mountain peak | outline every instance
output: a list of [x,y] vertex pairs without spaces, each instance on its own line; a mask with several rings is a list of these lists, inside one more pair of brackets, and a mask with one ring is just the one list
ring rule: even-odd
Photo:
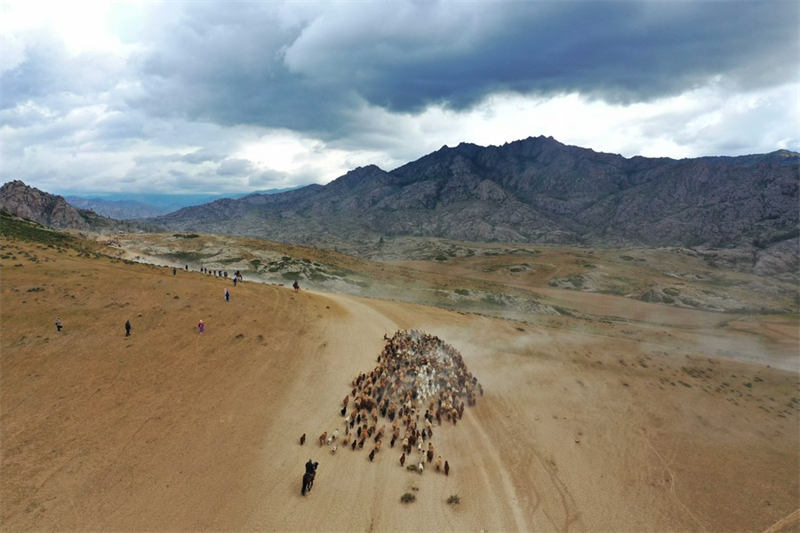
[[800,157],[800,153],[784,149],[780,149],[767,154],[767,155],[779,157],[790,157],[794,158],[796,157]]
[[330,187],[337,189],[340,187],[352,188],[388,175],[386,172],[376,165],[371,164],[362,167],[358,167],[349,171],[345,174],[329,183],[326,187]]

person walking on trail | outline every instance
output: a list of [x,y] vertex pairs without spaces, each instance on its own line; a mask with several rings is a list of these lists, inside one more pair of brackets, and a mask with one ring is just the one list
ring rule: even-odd
[[238,279],[235,275],[233,278],[233,283],[234,287],[236,287]]
[[205,325],[203,320],[201,319],[198,324],[199,333],[204,333]]
[[224,294],[224,295],[226,302],[229,302],[230,300],[230,294],[227,288],[226,287]]
[[55,324],[56,328],[59,333],[62,329],[62,322],[60,317],[59,316],[56,320]]
[[299,284],[297,280],[295,280],[292,286],[293,286],[295,292],[298,292],[299,290]]
[[125,335],[126,337],[130,336],[131,328],[132,327],[130,321],[128,320],[126,320],[125,325]]
[[173,267],[172,272],[173,272],[173,276],[176,276],[177,269],[175,268],[177,267]]

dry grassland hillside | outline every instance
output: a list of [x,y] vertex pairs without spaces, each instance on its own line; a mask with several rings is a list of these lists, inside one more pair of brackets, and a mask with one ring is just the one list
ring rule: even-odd
[[[1,433],[0,528],[5,531],[199,531],[765,531],[798,531],[800,412],[797,315],[776,311],[795,304],[781,294],[763,302],[773,313],[715,311],[695,305],[647,301],[629,295],[562,287],[562,278],[610,270],[613,261],[577,257],[575,250],[546,249],[537,254],[475,255],[464,259],[376,263],[297,248],[234,250],[241,261],[218,262],[231,272],[246,263],[256,265],[240,284],[198,272],[196,262],[142,251],[171,243],[204,243],[196,249],[174,247],[169,253],[213,254],[204,259],[221,259],[211,236],[186,237],[116,236],[113,244],[4,232],[0,254],[0,427]],[[429,468],[421,475],[399,466],[400,450],[385,445],[371,463],[365,450],[340,449],[334,454],[316,441],[321,432],[342,428],[341,403],[356,376],[373,368],[387,333],[409,328],[423,329],[457,348],[486,391],[455,426],[436,427],[434,441],[451,466],[448,477]],[[348,281],[335,282],[392,297],[402,294],[437,306],[305,289],[311,278],[301,278],[302,290],[252,281],[270,261],[302,264]],[[478,291],[511,301],[482,313],[435,291],[467,297]],[[303,464],[310,458],[321,463],[310,495],[299,495]],[[621,258],[615,275],[641,279],[642,263]],[[702,294],[687,278],[666,285],[668,276],[657,280],[667,288]],[[689,275],[695,267],[668,254],[669,270]],[[129,261],[134,257],[191,267],[189,271]],[[539,308],[514,307],[512,298],[535,299]],[[708,270],[721,280],[741,275]],[[774,283],[745,276],[743,283]],[[400,502],[406,492],[416,497],[412,503]],[[131,336],[125,337],[125,320],[132,322]],[[736,296],[748,308],[756,303]],[[139,239],[139,250],[125,244]]]

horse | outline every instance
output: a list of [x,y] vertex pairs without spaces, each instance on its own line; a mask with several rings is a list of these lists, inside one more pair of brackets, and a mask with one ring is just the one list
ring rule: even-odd
[[318,462],[314,462],[312,463],[309,461],[306,466],[306,471],[302,478],[302,482],[301,495],[305,496],[312,488],[315,476],[316,470],[318,466]]

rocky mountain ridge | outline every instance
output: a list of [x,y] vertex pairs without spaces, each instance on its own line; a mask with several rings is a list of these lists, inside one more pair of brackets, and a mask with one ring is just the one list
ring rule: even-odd
[[800,154],[784,150],[760,155],[682,159],[626,157],[565,145],[549,137],[536,137],[497,146],[484,147],[465,143],[439,150],[389,172],[372,165],[355,169],[326,185],[314,185],[281,194],[269,195],[253,194],[237,200],[223,200],[184,209],[150,221],[171,229],[255,236],[274,240],[329,246],[334,242],[376,240],[381,236],[424,236],[466,241],[489,241],[661,246],[761,247],[797,238]]

